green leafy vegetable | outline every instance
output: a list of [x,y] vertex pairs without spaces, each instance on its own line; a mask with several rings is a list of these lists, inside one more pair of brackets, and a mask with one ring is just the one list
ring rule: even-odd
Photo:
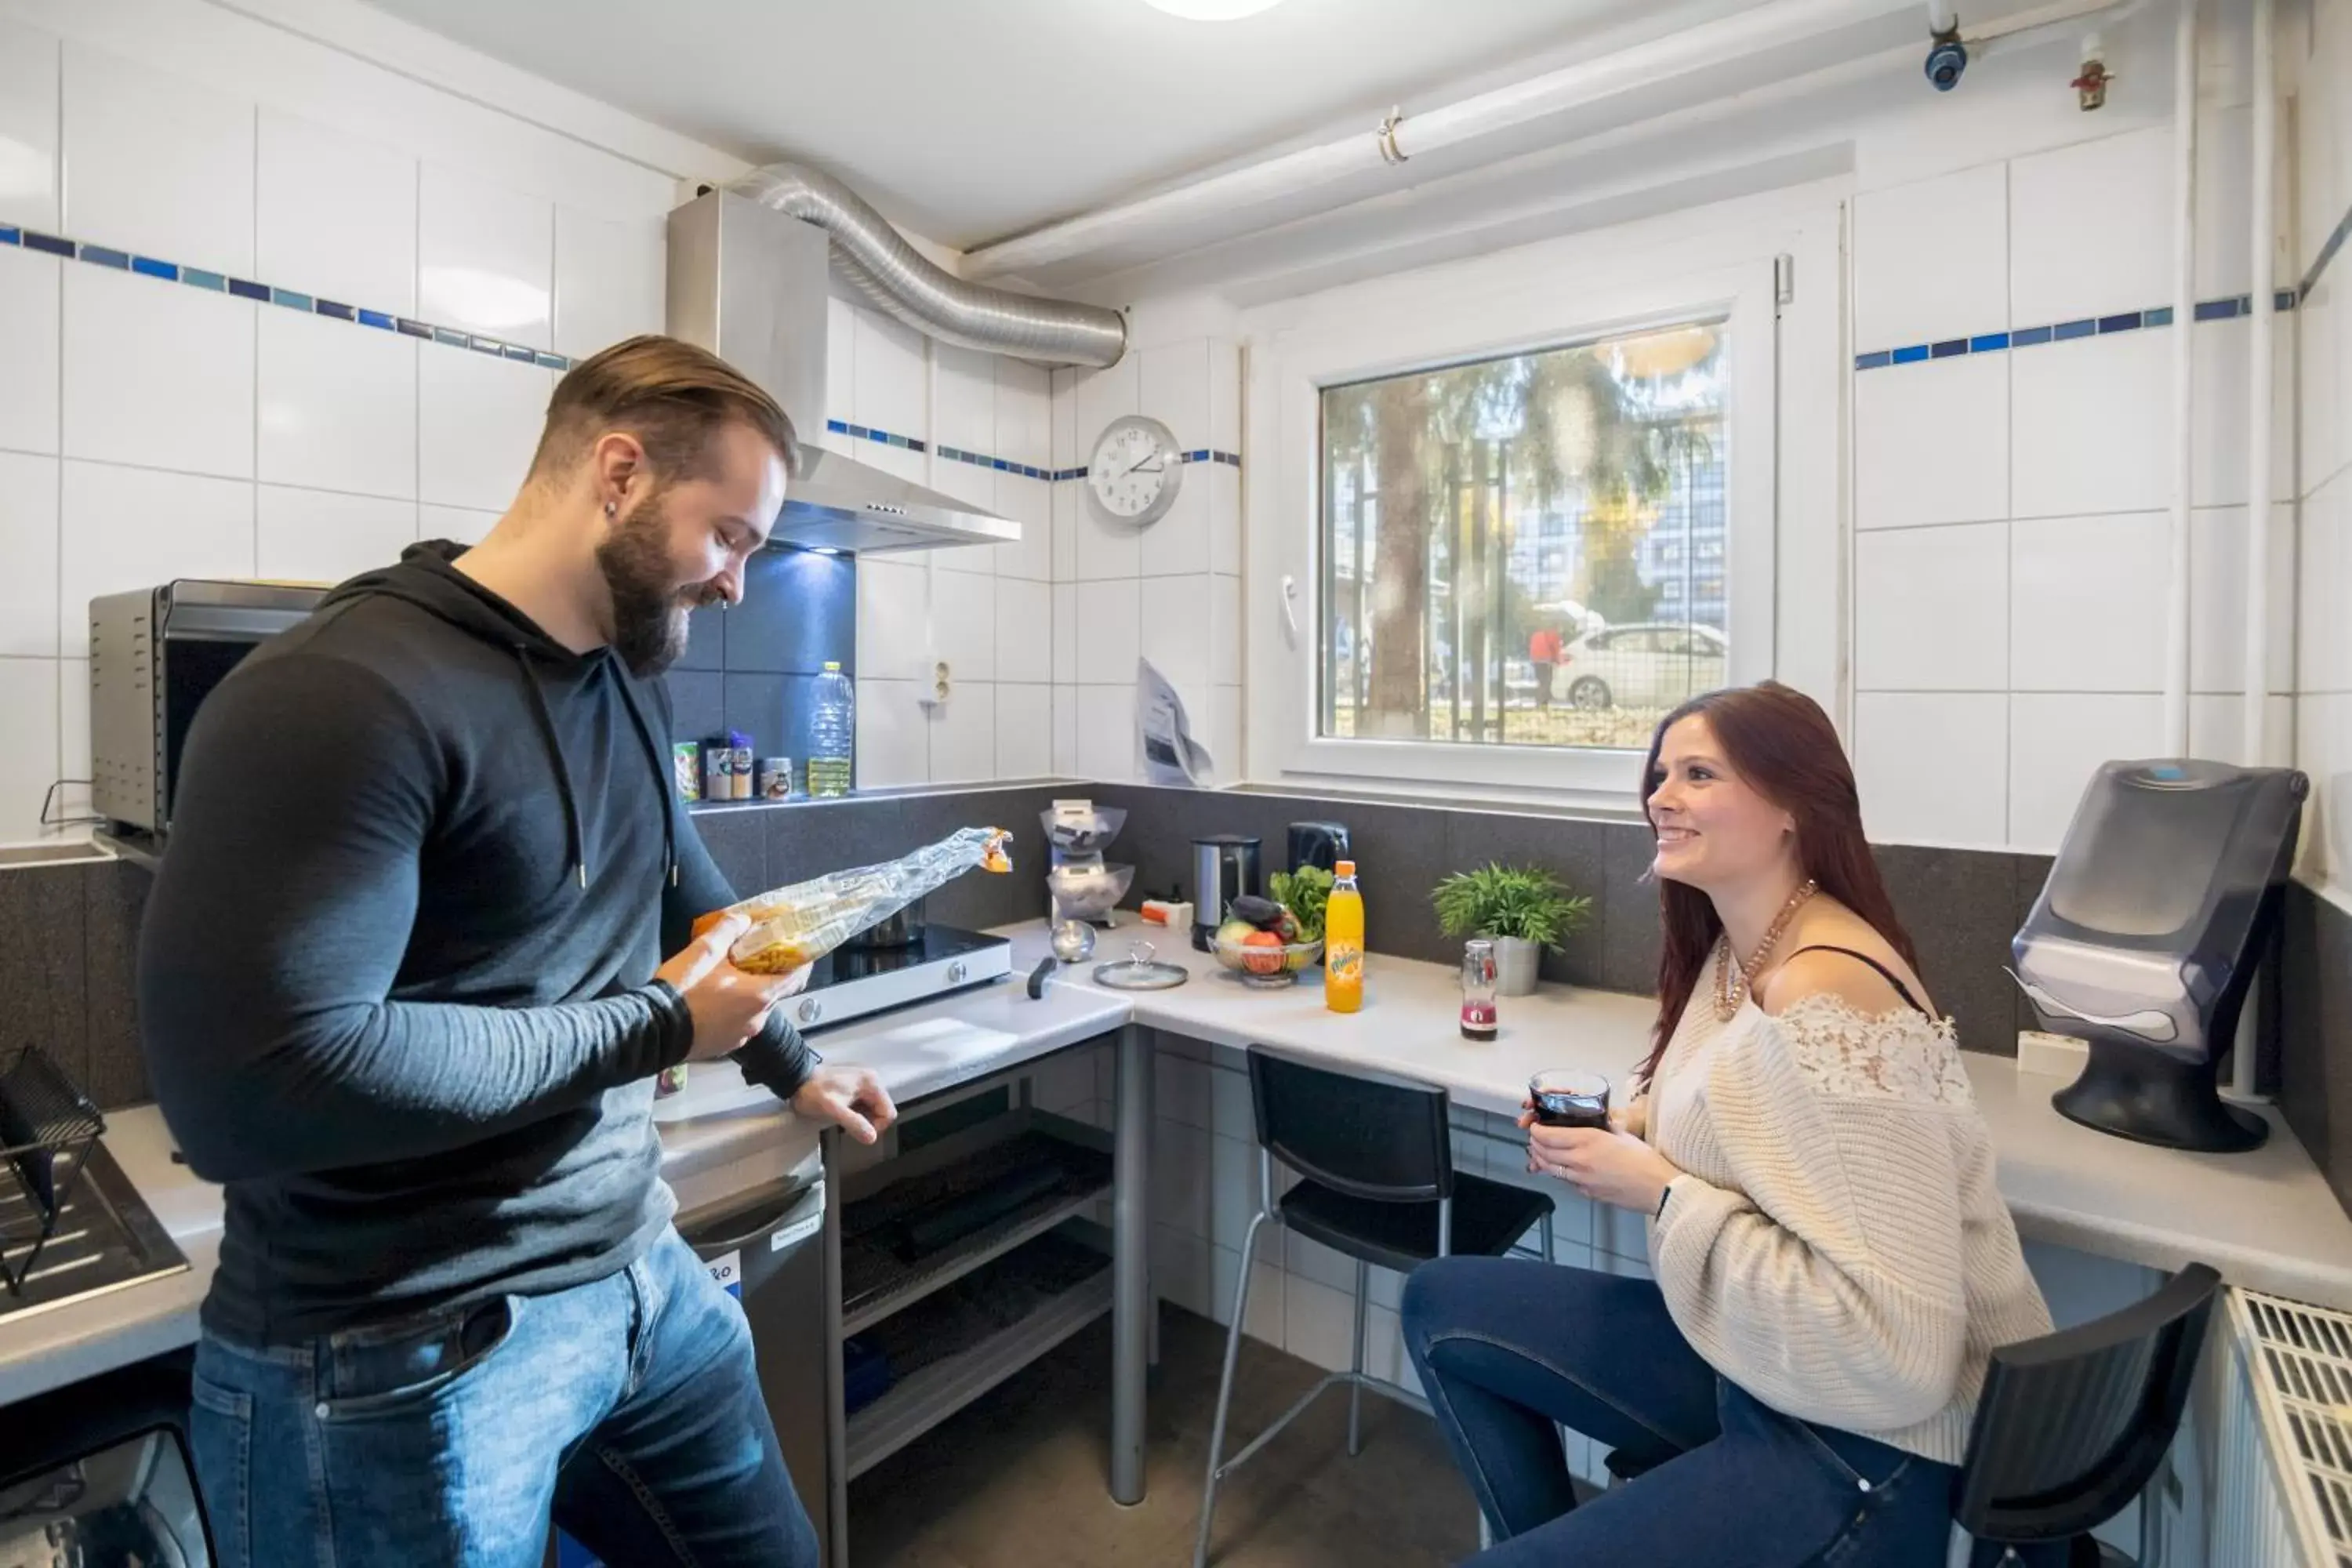
[[1300,942],[1314,942],[1323,938],[1326,903],[1336,879],[1331,871],[1309,865],[1292,872],[1276,872],[1269,880],[1270,889],[1276,902],[1289,910],[1297,921]]

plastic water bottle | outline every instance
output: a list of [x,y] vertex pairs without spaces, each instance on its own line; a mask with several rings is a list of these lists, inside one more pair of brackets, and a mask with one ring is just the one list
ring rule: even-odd
[[853,773],[852,757],[855,731],[855,699],[852,682],[842,673],[839,662],[826,662],[815,682],[810,756],[805,769],[808,792],[812,797],[845,796],[851,791]]

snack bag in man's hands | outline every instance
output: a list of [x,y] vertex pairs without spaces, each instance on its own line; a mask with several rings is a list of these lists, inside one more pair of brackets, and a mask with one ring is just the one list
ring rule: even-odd
[[697,921],[697,934],[727,913],[742,912],[753,924],[733,945],[730,957],[739,967],[759,973],[784,973],[815,961],[859,931],[872,927],[975,866],[999,875],[1011,871],[1010,834],[996,828],[968,828],[890,862],[835,872],[746,900]]

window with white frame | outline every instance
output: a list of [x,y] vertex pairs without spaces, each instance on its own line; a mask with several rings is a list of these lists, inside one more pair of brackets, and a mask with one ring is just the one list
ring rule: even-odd
[[1721,567],[1694,581],[1694,559],[1721,561],[1727,396],[1724,321],[1717,317],[1323,387],[1319,397],[1323,467],[1318,736],[1622,750],[1642,746],[1663,711],[1724,681],[1726,613]]
[[1350,784],[1523,795],[1613,808],[1629,798],[1654,719],[1692,691],[1763,678],[1776,668],[1778,365],[1780,347],[1769,255],[1728,256],[1712,236],[1666,255],[1589,240],[1538,247],[1267,308],[1252,321],[1252,433],[1266,460],[1249,478],[1250,604],[1248,766],[1254,777],[1307,788]]

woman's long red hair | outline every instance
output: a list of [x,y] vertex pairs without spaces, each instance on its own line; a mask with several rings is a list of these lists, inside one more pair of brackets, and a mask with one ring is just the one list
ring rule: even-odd
[[[1865,837],[1853,772],[1833,725],[1813,700],[1776,681],[1725,689],[1696,697],[1668,714],[1657,726],[1645,760],[1643,789],[1643,811],[1662,778],[1659,759],[1664,737],[1675,724],[1690,716],[1704,716],[1724,758],[1741,781],[1794,818],[1799,862],[1820,889],[1868,922],[1916,973],[1916,949],[1895,911]],[[1723,931],[1710,897],[1694,887],[1660,879],[1664,941],[1658,979],[1659,1009],[1651,1052],[1637,1075],[1647,1085],[1696,989]]]

